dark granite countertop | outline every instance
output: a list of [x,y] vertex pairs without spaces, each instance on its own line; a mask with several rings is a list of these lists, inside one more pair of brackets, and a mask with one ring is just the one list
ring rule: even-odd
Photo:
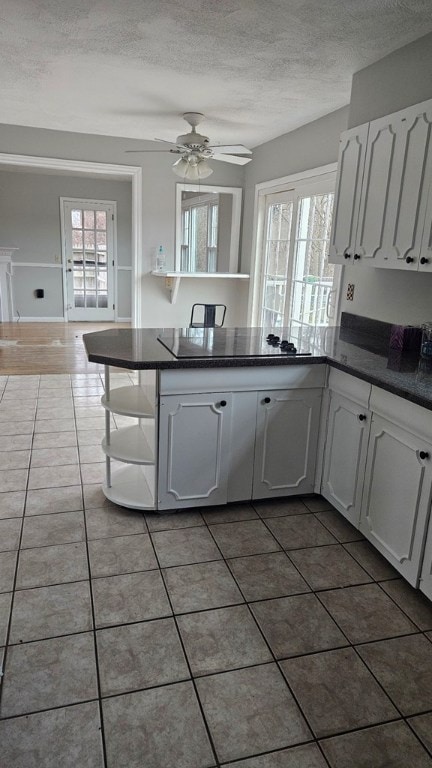
[[[293,340],[299,350],[310,352],[309,356],[288,357],[278,350],[266,356],[198,357],[179,359],[158,341],[157,336],[169,329],[115,329],[86,334],[83,338],[89,361],[131,369],[188,369],[222,367],[242,367],[311,364],[327,363],[331,366],[355,376],[410,401],[432,410],[432,375],[419,372],[417,357],[403,355],[393,351],[388,355],[388,341],[363,328],[349,327],[345,324],[341,327],[296,330],[284,329],[278,332],[281,336]],[[241,335],[256,334],[259,329],[228,329],[222,328],[217,336],[225,338],[231,334]],[[270,329],[260,329],[264,336]]]

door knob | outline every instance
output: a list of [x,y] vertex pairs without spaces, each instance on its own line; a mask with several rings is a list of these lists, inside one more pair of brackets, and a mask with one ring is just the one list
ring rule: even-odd
[[424,451],[420,451],[419,454],[420,459],[423,460],[428,459],[430,458],[430,454],[428,452]]
[[345,253],[344,256],[345,259],[349,259],[351,258],[351,254],[347,253]]
[[420,260],[420,264],[424,265],[425,264],[429,263],[429,259],[424,257],[423,256]]
[[265,404],[269,404],[271,402],[271,398],[270,397],[266,397],[265,396],[264,401]]
[[359,414],[358,417],[359,421],[363,422],[364,421],[366,420],[366,415],[362,414]]
[[227,405],[227,401],[225,400],[221,400],[220,403],[220,407],[225,407]]
[[410,256],[407,256],[405,259],[406,263],[408,264],[413,262],[414,260],[414,258]]
[[361,258],[360,254],[354,254],[354,260],[359,260]]

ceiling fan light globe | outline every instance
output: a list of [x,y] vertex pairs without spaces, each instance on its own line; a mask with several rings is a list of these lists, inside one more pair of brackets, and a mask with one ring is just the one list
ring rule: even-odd
[[187,159],[181,158],[173,164],[172,169],[175,174],[184,179],[190,181],[197,181],[208,177],[213,173],[213,169],[208,164],[206,160],[200,160],[193,156]]

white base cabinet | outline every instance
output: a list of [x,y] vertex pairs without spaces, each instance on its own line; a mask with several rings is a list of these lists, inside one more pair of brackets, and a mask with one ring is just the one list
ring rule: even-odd
[[258,394],[252,498],[256,499],[297,494],[313,493],[319,422],[322,394],[321,390],[298,389],[292,390],[259,392]]
[[331,369],[329,377],[329,403],[326,420],[322,420],[321,428],[326,434],[320,492],[349,520],[414,587],[420,586],[432,598],[432,524],[425,549],[425,542],[430,514],[432,487],[432,412],[341,372]]
[[211,393],[207,394],[194,394],[172,395],[160,397],[159,437],[159,478],[158,509],[163,510],[227,503],[227,495],[232,403],[230,393]]
[[[313,492],[322,391],[325,378],[325,366],[311,366],[279,367],[275,369],[235,369],[194,372],[194,376],[164,373],[161,385],[159,428],[158,491],[157,509],[163,510],[219,504]],[[214,390],[218,382],[231,386],[229,390]],[[291,384],[291,388],[283,388],[282,383]],[[197,393],[188,391],[193,384]],[[265,383],[276,387],[265,389]]]
[[[406,403],[402,413],[399,405],[399,413],[395,412],[391,421],[375,413],[372,418],[360,524],[360,530],[404,577],[416,588],[419,583],[421,563],[430,509],[432,480],[432,447],[425,437],[424,428],[413,431],[399,425],[401,421],[411,422],[410,413],[413,408],[412,404]],[[389,403],[385,403],[387,414]]]
[[[350,523],[359,528],[364,475],[370,425],[370,414],[368,407],[371,386],[348,375],[332,370],[329,377],[329,395],[328,420],[324,427],[326,431],[321,492]],[[351,397],[346,397],[342,392],[348,392]]]
[[430,520],[428,533],[424,553],[423,563],[419,583],[419,587],[430,600],[432,600],[432,523]]

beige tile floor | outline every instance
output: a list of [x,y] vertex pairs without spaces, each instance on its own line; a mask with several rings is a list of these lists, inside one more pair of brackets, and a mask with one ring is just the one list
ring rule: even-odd
[[[100,448],[104,417],[98,403],[103,387],[99,372],[89,374],[0,376],[0,658],[3,662],[0,720],[0,764],[6,768],[206,768],[221,766],[252,768],[432,768],[432,605],[398,576],[362,536],[320,497],[286,499],[164,515],[143,514],[109,504],[100,489],[104,458]],[[128,373],[113,374],[114,385],[132,381]]]

